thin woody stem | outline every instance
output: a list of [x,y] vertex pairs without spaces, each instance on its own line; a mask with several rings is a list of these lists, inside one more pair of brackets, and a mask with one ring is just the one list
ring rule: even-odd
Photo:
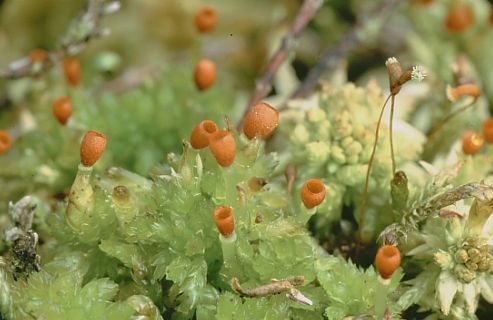
[[295,164],[288,164],[286,168],[285,174],[287,182],[288,193],[291,194],[291,193],[293,189],[297,174],[297,168]]
[[427,138],[428,143],[432,141],[436,138],[436,136],[443,128],[446,124],[456,116],[461,113],[472,107],[477,100],[477,98],[476,98],[471,101],[471,102],[467,104],[455,111],[451,113],[444,118],[442,120],[431,132],[428,136],[428,140]]
[[395,99],[395,95],[392,95],[391,102],[390,118],[389,127],[390,148],[391,153],[392,171],[393,176],[395,175],[396,167],[393,139],[393,121],[395,105],[394,106]]
[[[69,27],[66,33],[61,39],[59,47],[48,53],[48,61],[43,62],[42,71],[43,73],[68,56],[74,55],[84,49],[90,41],[96,38],[101,37],[104,33],[100,26],[101,16],[116,10],[120,7],[118,2],[114,2],[106,4],[104,0],[88,0],[83,12],[73,25],[76,25],[72,28]],[[0,71],[0,78],[12,80],[32,76],[32,63],[29,57],[25,57],[12,62],[4,69]],[[86,27],[83,33],[77,32],[82,24]]]
[[362,242],[362,230],[365,220],[366,206],[368,199],[369,180],[376,150],[379,134],[381,121],[384,113],[385,108],[388,102],[392,95],[390,94],[386,99],[382,107],[378,120],[375,132],[375,138],[367,169],[365,181],[365,186],[363,198],[361,205],[359,209],[358,226],[358,232],[357,236],[358,250],[361,246]]
[[291,27],[291,28],[287,35],[283,38],[281,43],[274,55],[271,58],[264,74],[261,78],[257,80],[255,90],[249,103],[245,110],[242,118],[238,125],[238,129],[242,127],[244,119],[251,107],[258,103],[268,95],[272,87],[272,82],[275,75],[282,64],[286,59],[294,44],[294,41],[298,38],[302,31],[313,17],[317,11],[322,5],[324,1],[322,0],[304,0],[303,4]]
[[342,37],[339,43],[325,52],[315,67],[311,69],[307,77],[294,93],[291,98],[301,98],[306,96],[312,92],[321,77],[326,73],[332,70],[337,66],[337,62],[348,54],[358,46],[363,39],[359,36],[359,33],[367,28],[367,26],[379,18],[384,18],[390,15],[404,0],[386,0],[370,11],[361,22],[355,25],[346,33]]
[[301,276],[290,279],[282,280],[274,280],[269,284],[264,285],[251,289],[243,289],[240,284],[238,278],[234,277],[232,278],[231,283],[232,288],[239,294],[242,296],[251,297],[261,297],[273,294],[284,292],[288,292],[296,286],[303,285],[305,281],[305,277]]

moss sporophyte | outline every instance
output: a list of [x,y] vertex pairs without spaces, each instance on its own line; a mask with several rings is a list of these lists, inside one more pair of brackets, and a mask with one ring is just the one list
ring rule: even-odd
[[217,227],[221,235],[227,238],[233,236],[235,228],[235,224],[234,211],[232,207],[226,206],[222,206],[214,209],[214,219]]
[[211,87],[215,83],[216,79],[217,70],[215,62],[209,59],[201,59],[197,64],[194,74],[194,78],[197,89],[202,91],[207,89]]
[[0,130],[0,155],[7,153],[7,151],[11,148],[12,144],[12,140],[11,136],[8,131],[2,130]]
[[236,144],[235,139],[233,135],[230,131],[226,130],[220,130],[211,134],[209,141],[209,148],[219,164],[224,167],[228,167],[232,165],[236,157]]
[[72,103],[70,99],[70,98],[63,96],[64,97],[60,97],[53,102],[53,113],[55,117],[59,122],[60,124],[65,125],[68,121],[72,114],[73,110]]
[[31,51],[29,55],[31,63],[33,64],[38,63],[43,63],[49,59],[49,55],[47,51],[43,49],[36,49],[32,51]]
[[383,279],[387,279],[391,277],[394,272],[398,269],[401,263],[401,257],[399,249],[395,246],[391,245],[385,245],[380,247],[376,255],[375,262],[378,271],[380,275]]
[[445,26],[447,30],[453,33],[461,33],[467,31],[475,22],[475,15],[473,10],[469,4],[465,3],[455,2],[450,8],[447,14],[445,22]]
[[480,151],[482,148],[484,144],[484,139],[480,133],[475,132],[471,130],[465,132],[462,137],[462,149],[465,154],[469,155],[473,155]]
[[301,193],[301,197],[304,204],[308,209],[310,209],[316,206],[320,205],[325,198],[326,194],[326,188],[324,184],[321,180],[317,179],[310,179],[305,182],[302,188]]
[[80,62],[77,58],[73,57],[67,57],[63,62],[63,68],[65,77],[68,83],[73,86],[77,86],[80,84],[82,77],[82,70]]
[[491,144],[493,143],[493,118],[489,118],[483,122],[482,129],[483,137],[486,143]]
[[243,131],[246,136],[250,139],[257,137],[264,140],[268,139],[274,132],[277,127],[279,123],[279,111],[274,107],[266,103],[261,103],[252,107],[245,117],[243,125]]
[[201,149],[209,146],[209,139],[215,132],[219,130],[215,122],[210,120],[203,120],[193,130],[191,135],[190,142],[193,148],[197,149]]
[[97,162],[104,152],[106,148],[107,140],[105,135],[96,131],[88,131],[84,136],[80,148],[80,155],[81,163],[85,166],[91,167]]
[[216,25],[218,21],[218,14],[216,9],[212,6],[204,6],[197,11],[195,18],[195,26],[198,32],[202,33],[206,33],[212,31]]
[[421,81],[426,77],[425,69],[421,66],[415,66],[409,70],[403,71],[401,65],[395,57],[390,57],[385,63],[387,70],[389,81],[389,87],[390,93],[383,104],[377,123],[375,131],[373,147],[369,158],[365,182],[364,193],[362,202],[359,208],[358,221],[359,228],[358,235],[358,247],[359,249],[363,240],[361,231],[365,223],[365,213],[368,196],[369,181],[374,159],[379,137],[380,127],[386,106],[390,99],[391,104],[390,108],[389,131],[390,153],[391,158],[392,174],[394,175],[396,171],[396,164],[394,152],[393,134],[394,112],[395,97],[401,90],[402,86],[412,80]]

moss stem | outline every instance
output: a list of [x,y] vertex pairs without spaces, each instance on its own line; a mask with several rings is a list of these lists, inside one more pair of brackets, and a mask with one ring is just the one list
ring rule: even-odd
[[237,239],[236,232],[234,232],[228,237],[224,237],[223,235],[219,235],[219,239],[220,239],[223,256],[223,262],[225,267],[228,268],[234,265],[234,264],[236,260],[236,241]]
[[69,196],[69,201],[66,212],[66,218],[68,223],[74,230],[78,232],[87,219],[87,215],[91,214],[94,204],[94,192],[90,183],[93,169],[92,165],[90,167],[79,164],[77,174],[73,184],[72,185]]
[[376,128],[375,133],[375,138],[367,169],[365,181],[365,186],[363,198],[362,202],[359,209],[358,222],[357,246],[358,252],[361,247],[362,241],[362,231],[365,220],[366,206],[368,199],[369,180],[376,150],[379,134],[381,121],[384,113],[385,108],[389,100],[392,96],[392,94],[389,94],[385,101],[383,105],[378,119]]

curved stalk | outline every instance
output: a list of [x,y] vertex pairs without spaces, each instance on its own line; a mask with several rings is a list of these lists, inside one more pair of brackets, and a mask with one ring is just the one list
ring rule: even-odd
[[236,259],[236,243],[237,237],[235,232],[233,232],[233,234],[229,237],[225,237],[221,235],[219,235],[219,239],[220,239],[223,256],[223,263],[226,268],[233,266]]
[[394,106],[395,99],[395,95],[392,95],[391,102],[390,120],[389,127],[390,148],[391,152],[392,170],[392,174],[395,175],[396,169],[396,165],[394,152],[393,135],[393,121],[395,105]]
[[444,118],[442,120],[431,132],[428,136],[428,143],[429,143],[435,139],[437,134],[442,130],[447,123],[459,114],[465,111],[474,105],[474,104],[477,100],[477,98],[475,98],[469,103],[465,105],[453,112],[448,115]]
[[378,120],[375,132],[375,138],[367,169],[365,181],[365,186],[363,198],[361,205],[359,209],[358,226],[357,240],[358,248],[362,245],[362,228],[364,224],[365,220],[365,211],[368,198],[369,180],[376,150],[377,145],[379,136],[380,128],[381,121],[384,113],[385,108],[390,98],[393,97],[390,93],[382,107]]
[[89,167],[79,164],[77,174],[69,194],[69,201],[66,212],[66,218],[68,223],[73,230],[77,232],[80,232],[88,217],[92,211],[94,203],[94,193],[90,183],[93,166]]

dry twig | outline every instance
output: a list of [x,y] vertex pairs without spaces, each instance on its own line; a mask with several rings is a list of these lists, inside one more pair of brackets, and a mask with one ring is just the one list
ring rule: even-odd
[[[85,8],[80,17],[72,23],[65,34],[61,39],[57,48],[48,53],[48,60],[42,63],[41,71],[47,70],[68,56],[74,55],[84,49],[91,40],[108,34],[108,30],[101,27],[101,18],[105,15],[117,11],[120,7],[120,3],[116,1],[106,4],[104,0],[87,0]],[[33,64],[28,56],[10,63],[5,69],[0,70],[0,77],[10,80],[33,76]]]
[[231,285],[234,290],[239,294],[243,296],[250,297],[260,297],[283,292],[287,292],[296,286],[302,285],[305,281],[305,277],[296,277],[292,279],[280,280],[272,279],[271,283],[252,289],[243,289],[240,284],[238,278],[233,277],[231,281]]
[[295,41],[299,36],[304,28],[313,17],[317,11],[322,5],[324,1],[322,0],[304,0],[303,4],[291,27],[290,31],[288,33],[283,39],[279,47],[275,53],[271,58],[264,74],[256,83],[256,88],[239,124],[238,125],[239,129],[243,126],[243,121],[250,108],[265,98],[270,91],[272,86],[272,81],[277,71],[283,62],[284,62],[293,46]]
[[376,19],[384,19],[390,15],[404,0],[385,0],[361,19],[359,23],[354,26],[344,35],[336,46],[331,48],[323,54],[323,56],[315,67],[311,69],[307,77],[292,96],[292,98],[301,98],[306,96],[312,92],[322,75],[332,70],[337,66],[337,62],[348,54],[358,46],[362,40],[359,34],[366,29],[369,22]]
[[311,305],[313,304],[312,300],[303,295],[300,291],[295,288],[295,286],[303,285],[305,283],[305,279],[302,275],[291,279],[280,280],[274,279],[271,280],[271,283],[255,288],[251,289],[243,289],[240,284],[238,278],[234,277],[232,278],[231,283],[232,288],[240,295],[246,297],[259,297],[286,292],[288,297],[293,300],[302,304]]

